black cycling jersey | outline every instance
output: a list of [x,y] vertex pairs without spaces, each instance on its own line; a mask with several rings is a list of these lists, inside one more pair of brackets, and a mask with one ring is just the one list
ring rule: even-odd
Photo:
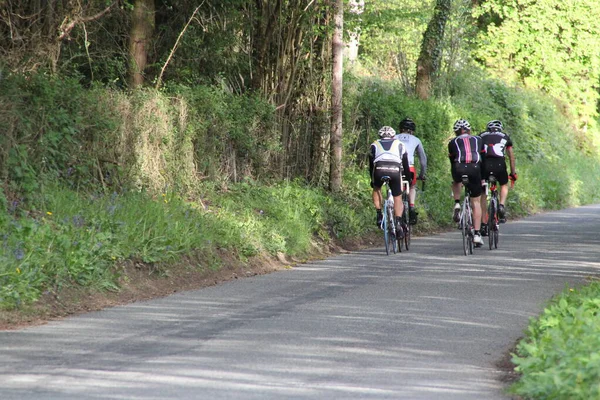
[[450,161],[453,163],[478,163],[482,161],[485,150],[481,137],[468,134],[462,134],[451,140],[448,144],[448,150]]
[[496,132],[483,132],[479,135],[483,141],[486,152],[486,158],[505,158],[505,149],[514,146],[509,136],[502,132],[498,131]]

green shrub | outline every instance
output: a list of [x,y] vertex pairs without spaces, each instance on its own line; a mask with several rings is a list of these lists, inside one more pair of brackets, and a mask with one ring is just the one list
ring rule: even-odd
[[513,358],[517,371],[521,373],[521,378],[512,388],[512,392],[528,398],[583,400],[600,398],[600,354],[596,351],[600,346],[600,282],[594,282],[578,290],[569,289],[553,299],[540,316],[531,320],[526,337],[519,342],[516,353]]

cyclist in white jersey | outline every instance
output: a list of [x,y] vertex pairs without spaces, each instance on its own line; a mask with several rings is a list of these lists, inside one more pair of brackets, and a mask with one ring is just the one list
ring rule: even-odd
[[369,158],[369,167],[371,178],[372,195],[373,203],[376,209],[377,217],[377,225],[380,226],[383,218],[382,211],[382,206],[383,202],[381,188],[383,183],[381,179],[385,176],[390,177],[389,186],[392,192],[394,199],[394,208],[396,231],[398,238],[403,238],[404,232],[402,225],[401,218],[404,209],[401,197],[401,187],[402,175],[409,167],[407,154],[404,144],[394,138],[396,134],[395,130],[388,126],[383,126],[378,133],[380,138],[371,144]]
[[[406,147],[408,155],[410,173],[406,174],[407,179],[410,183],[409,202],[409,223],[414,226],[417,222],[417,213],[415,209],[416,191],[416,183],[417,179],[424,181],[426,179],[427,159],[421,140],[414,135],[417,126],[411,118],[406,118],[400,122],[399,127],[400,133],[394,137],[402,142],[403,142]],[[420,167],[419,175],[417,177],[415,165],[415,152],[419,159]]]

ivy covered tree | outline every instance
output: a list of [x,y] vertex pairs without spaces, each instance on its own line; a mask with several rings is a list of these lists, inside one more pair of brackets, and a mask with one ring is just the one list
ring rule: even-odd
[[451,12],[451,0],[437,0],[435,6],[434,13],[423,36],[420,54],[417,62],[416,85],[416,92],[419,97],[426,100],[430,96],[433,75],[438,71],[441,59],[445,28]]

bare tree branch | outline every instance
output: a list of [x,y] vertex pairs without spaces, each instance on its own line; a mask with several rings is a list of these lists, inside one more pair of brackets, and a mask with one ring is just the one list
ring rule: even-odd
[[162,68],[156,83],[155,88],[159,88],[161,84],[163,75],[166,68],[179,44],[180,41],[192,20],[193,20],[200,7],[204,4],[204,0],[194,11],[183,29],[180,33],[166,61]]
[[110,5],[106,8],[98,13],[92,16],[87,17],[83,17],[79,16],[74,19],[65,25],[68,19],[67,17],[59,29],[60,33],[58,40],[61,41],[67,38],[72,30],[77,24],[84,23],[97,20],[109,12],[118,2],[117,0]]

